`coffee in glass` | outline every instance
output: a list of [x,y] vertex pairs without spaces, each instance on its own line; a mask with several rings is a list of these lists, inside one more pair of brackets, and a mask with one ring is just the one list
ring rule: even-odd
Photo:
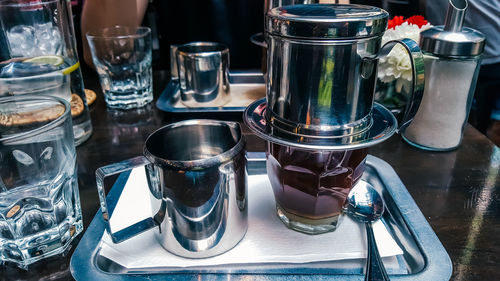
[[350,150],[310,150],[267,142],[267,171],[275,197],[278,216],[289,228],[311,234],[318,234],[334,230],[337,225],[338,219],[345,201],[350,190],[363,174],[367,152],[365,148]]

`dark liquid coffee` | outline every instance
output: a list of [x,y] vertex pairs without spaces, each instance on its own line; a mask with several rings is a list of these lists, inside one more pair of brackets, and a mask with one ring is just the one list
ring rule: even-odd
[[316,220],[321,220],[331,217],[337,217],[340,213],[343,205],[351,188],[360,178],[364,170],[364,166],[367,153],[366,149],[362,149],[342,151],[314,151],[268,143],[267,171],[274,193],[277,205],[286,212],[301,218],[305,218],[308,222]]

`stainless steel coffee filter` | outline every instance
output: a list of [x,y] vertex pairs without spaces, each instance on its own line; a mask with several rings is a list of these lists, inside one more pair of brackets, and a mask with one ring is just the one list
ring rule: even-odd
[[373,98],[376,76],[376,63],[366,63],[362,58],[375,56],[381,47],[381,37],[387,26],[388,13],[379,8],[359,5],[332,5],[310,4],[279,7],[269,11],[266,16],[266,30],[268,50],[267,111],[267,120],[273,126],[298,135],[340,137],[360,133],[369,129],[372,120]]
[[387,27],[388,13],[380,8],[368,6],[356,5],[344,5],[306,4],[301,5],[288,5],[274,8],[269,10],[266,16],[265,27],[266,32],[275,35],[293,38],[314,39],[322,40],[327,39],[356,39],[383,35]]

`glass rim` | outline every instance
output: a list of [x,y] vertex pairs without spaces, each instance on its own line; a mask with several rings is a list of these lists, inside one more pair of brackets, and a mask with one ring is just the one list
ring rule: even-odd
[[10,142],[16,140],[21,140],[52,129],[60,125],[69,118],[71,118],[70,111],[71,113],[71,108],[69,102],[59,97],[54,96],[42,95],[37,95],[23,94],[19,95],[4,97],[0,97],[0,105],[10,102],[34,101],[48,101],[57,102],[63,105],[65,109],[64,113],[63,113],[55,119],[50,121],[50,122],[39,127],[17,134],[12,135],[5,137],[0,137],[0,142]]
[[13,0],[0,0],[0,7],[29,7],[45,5],[54,3],[59,1],[61,0],[43,0],[28,2],[20,2]]
[[185,44],[177,46],[177,54],[184,56],[210,56],[216,54],[229,54],[229,48],[225,44],[216,42],[204,41],[200,41],[198,42],[192,42]]
[[[143,147],[143,154],[151,163],[165,167],[174,167],[178,169],[188,170],[199,169],[203,169],[219,165],[230,161],[240,153],[241,151],[246,149],[246,140],[241,125],[237,122],[212,119],[191,119],[175,122],[164,126],[156,130],[149,135],[144,142]],[[218,154],[207,158],[195,159],[173,160],[162,157],[151,151],[150,144],[157,135],[162,135],[170,130],[185,127],[195,127],[197,126],[205,126],[222,127],[226,130],[236,130],[237,135],[233,145],[229,148]]]
[[[141,38],[145,37],[151,34],[151,29],[148,27],[144,26],[140,26],[136,27],[124,25],[115,25],[113,26],[105,27],[92,31],[87,31],[85,35],[87,39],[96,39],[113,40],[118,39],[135,38],[133,39]],[[144,31],[139,34],[135,33],[113,36],[104,35],[104,34],[106,30],[117,29],[125,29],[127,28],[135,28],[135,31]]]

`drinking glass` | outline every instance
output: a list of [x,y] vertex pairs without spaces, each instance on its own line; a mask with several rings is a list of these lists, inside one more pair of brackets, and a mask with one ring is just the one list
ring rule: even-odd
[[292,229],[310,234],[319,234],[335,230],[338,224],[339,217],[348,194],[352,188],[360,179],[364,171],[367,152],[366,148],[347,150],[310,150],[268,142],[267,147],[267,172],[274,194],[276,202],[276,209],[278,216],[286,226]]
[[[28,1],[5,0],[0,2],[0,67],[2,77],[19,76],[9,71],[12,63],[27,63],[23,67],[28,74],[32,65],[37,64],[55,68],[70,74],[71,81],[70,85],[72,94],[71,101],[72,107],[76,107],[73,111],[73,127],[76,146],[89,138],[92,132],[92,127],[84,90],[83,80],[76,48],[76,41],[74,36],[73,19],[69,0],[50,0]],[[32,70],[30,75],[34,75],[37,70]]]
[[76,170],[76,157],[69,103],[60,97],[37,95],[21,95],[0,98],[0,244],[0,262],[12,262],[25,269],[30,264],[44,258],[65,252],[71,242],[83,229]]
[[86,36],[88,40],[93,61],[100,78],[101,85],[107,106],[112,108],[125,109],[136,108],[141,107],[149,103],[153,100],[152,82],[152,60],[151,37],[151,30],[146,27],[113,26],[93,31],[87,32]]

